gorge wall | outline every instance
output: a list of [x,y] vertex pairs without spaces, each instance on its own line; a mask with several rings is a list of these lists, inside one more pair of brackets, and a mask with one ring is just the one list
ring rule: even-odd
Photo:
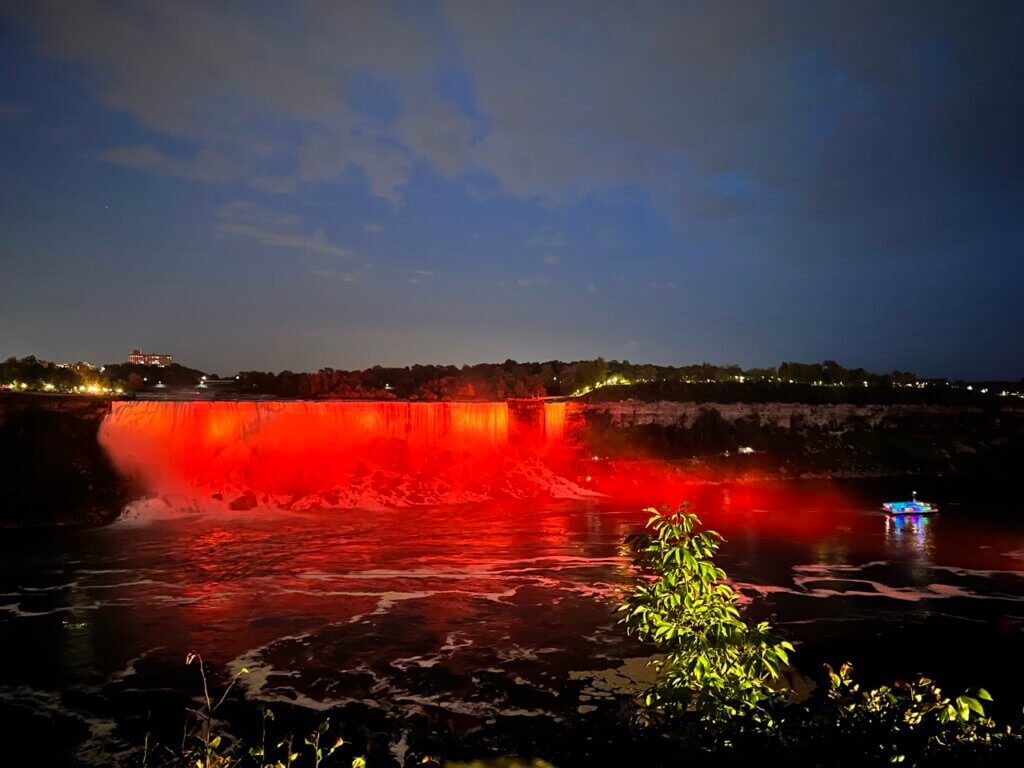
[[5,393],[0,396],[0,525],[47,525],[103,523],[116,518],[133,493],[98,442],[99,427],[111,410],[111,401],[85,396],[57,396]]
[[[785,475],[879,476],[903,474],[992,473],[1016,472],[1024,460],[1024,406],[1011,401],[972,406],[924,405],[878,405],[773,403],[733,404],[627,401],[587,404],[580,415],[587,425],[582,434],[591,449],[616,457],[650,457],[698,460],[727,474],[743,474],[747,469]],[[755,453],[736,455],[742,446]]]

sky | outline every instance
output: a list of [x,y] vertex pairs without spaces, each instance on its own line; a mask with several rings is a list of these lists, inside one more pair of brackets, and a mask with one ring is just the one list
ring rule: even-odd
[[0,0],[0,354],[113,363],[138,346],[224,376],[240,370],[593,358],[676,364],[706,361],[750,367],[829,359],[878,371],[904,369],[928,376],[1017,379],[1024,376],[1024,259],[1024,3],[1008,2],[547,1],[543,2],[155,2]]

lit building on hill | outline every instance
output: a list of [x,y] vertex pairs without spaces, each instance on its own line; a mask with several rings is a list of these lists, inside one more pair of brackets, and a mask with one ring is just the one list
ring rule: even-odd
[[163,354],[145,353],[139,349],[134,349],[128,356],[128,362],[134,364],[166,367],[172,363],[172,355],[168,354]]

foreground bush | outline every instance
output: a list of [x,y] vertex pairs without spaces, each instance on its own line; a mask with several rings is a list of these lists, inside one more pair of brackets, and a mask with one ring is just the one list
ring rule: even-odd
[[878,764],[937,765],[1019,765],[1024,758],[1024,743],[1018,733],[986,716],[983,703],[992,699],[984,689],[950,698],[928,677],[863,691],[852,677],[852,667],[845,663],[837,671],[828,666],[828,689],[805,703],[792,703],[780,685],[780,670],[788,664],[794,646],[778,637],[768,622],[753,623],[745,617],[737,595],[713,560],[722,539],[715,531],[700,530],[701,522],[684,504],[674,511],[649,510],[649,539],[641,551],[641,571],[619,608],[628,633],[653,644],[661,653],[650,662],[658,672],[655,684],[637,701],[637,721],[641,728],[657,730],[685,748],[703,750],[708,757],[746,759],[775,755],[797,765],[874,765]]
[[628,633],[655,644],[666,655],[652,662],[658,673],[658,683],[644,695],[645,719],[678,718],[693,713],[707,725],[744,720],[769,728],[773,723],[773,713],[783,696],[773,685],[794,646],[776,637],[767,622],[753,624],[743,618],[738,597],[713,559],[722,538],[714,531],[697,531],[700,521],[683,506],[674,512],[662,513],[653,510],[648,525],[653,534],[644,552],[644,563],[653,578],[641,578],[620,607]]

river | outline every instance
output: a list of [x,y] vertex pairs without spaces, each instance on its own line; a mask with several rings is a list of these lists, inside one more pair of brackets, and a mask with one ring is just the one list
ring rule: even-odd
[[[256,701],[339,712],[348,723],[392,731],[392,752],[401,757],[403,717],[426,706],[482,750],[540,754],[564,766],[601,753],[607,723],[622,717],[621,702],[612,692],[629,689],[648,650],[627,639],[614,621],[614,602],[633,576],[626,537],[643,529],[644,511],[605,500],[508,500],[446,506],[372,510],[238,511],[147,515],[91,530],[5,531],[0,543],[0,716],[61,760],[104,765],[140,746],[147,730],[157,730],[199,692],[195,670],[183,664],[189,650],[202,652],[219,684],[230,671],[249,668],[230,700],[239,713]],[[691,499],[707,524],[727,536],[719,559],[759,617],[772,617],[797,645],[796,666],[813,678],[823,661],[851,661],[869,683],[926,672],[950,688],[985,685],[1006,711],[1022,704],[1020,667],[1001,667],[1024,652],[1024,512],[1012,486],[918,479],[919,496],[943,505],[938,517],[893,520],[876,511],[879,500],[910,496],[906,481],[707,487]]]

